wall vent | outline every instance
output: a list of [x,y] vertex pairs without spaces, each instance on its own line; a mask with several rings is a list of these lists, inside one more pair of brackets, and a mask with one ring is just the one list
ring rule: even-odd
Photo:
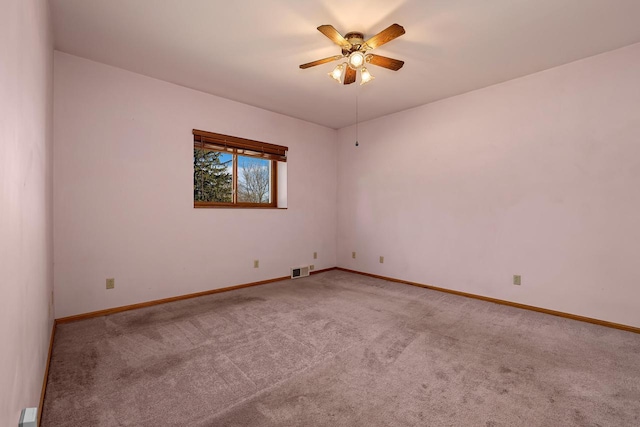
[[309,272],[310,270],[309,266],[302,266],[304,267],[291,268],[291,278],[294,279],[302,277],[306,277],[309,276]]

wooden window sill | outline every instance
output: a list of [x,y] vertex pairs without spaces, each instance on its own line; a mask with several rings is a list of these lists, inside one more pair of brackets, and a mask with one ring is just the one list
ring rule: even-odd
[[198,204],[194,204],[194,208],[201,209],[211,209],[209,208],[218,209],[269,209],[284,210],[288,209],[287,207],[265,206],[253,206],[231,205],[214,205]]

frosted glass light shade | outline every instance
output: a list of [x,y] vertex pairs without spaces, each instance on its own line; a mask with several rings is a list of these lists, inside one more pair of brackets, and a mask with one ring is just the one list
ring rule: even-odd
[[365,61],[365,57],[363,53],[358,51],[352,53],[351,54],[348,59],[350,67],[354,69],[356,69],[363,65]]
[[339,83],[341,83],[341,81],[342,75],[344,71],[345,65],[344,63],[337,65],[332,72],[328,73],[328,75]]
[[361,85],[365,84],[369,82],[375,78],[367,69],[366,67],[362,67],[361,72]]

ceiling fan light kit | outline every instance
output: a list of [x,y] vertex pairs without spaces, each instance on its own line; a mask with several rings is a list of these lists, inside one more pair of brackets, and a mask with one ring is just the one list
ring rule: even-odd
[[360,84],[366,84],[375,78],[365,66],[365,63],[383,67],[395,71],[399,70],[404,65],[404,61],[373,54],[368,52],[404,34],[404,28],[398,24],[394,24],[365,41],[362,32],[349,32],[343,37],[332,25],[321,25],[317,29],[341,48],[342,54],[299,65],[303,69],[343,59],[347,61],[336,66],[332,72],[328,73],[329,77],[340,83],[347,85],[356,81],[357,71],[360,70]]

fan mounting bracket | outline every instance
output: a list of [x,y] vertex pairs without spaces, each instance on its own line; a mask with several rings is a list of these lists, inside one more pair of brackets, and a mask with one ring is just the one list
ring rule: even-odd
[[361,50],[364,44],[364,33],[352,31],[347,33],[344,37],[351,46],[352,47],[348,49],[342,48],[343,55],[348,56],[348,54]]

